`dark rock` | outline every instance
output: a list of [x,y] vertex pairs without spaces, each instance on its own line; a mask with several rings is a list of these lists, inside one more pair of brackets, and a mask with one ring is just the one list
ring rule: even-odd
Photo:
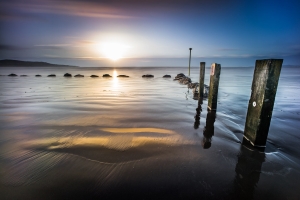
[[179,79],[179,82],[186,85],[192,82],[190,78],[188,77],[183,77]]
[[55,74],[52,74],[48,75],[48,77],[56,77],[56,75]]
[[97,75],[92,75],[89,77],[96,78],[100,76]]
[[20,75],[20,77],[27,77],[27,75]]
[[171,75],[164,75],[163,78],[171,78]]
[[144,78],[153,78],[154,76],[155,75],[147,74],[142,76]]
[[84,75],[78,74],[73,77],[84,77]]
[[179,73],[179,75],[178,73],[174,79],[174,81],[177,80],[181,80],[187,77],[182,73]]
[[72,75],[68,73],[66,73],[65,72],[64,77],[72,77]]
[[39,75],[34,75],[37,77],[41,77],[41,75],[37,74]]
[[126,77],[126,78],[130,76],[124,75],[119,75],[116,77]]
[[185,77],[186,76],[182,73],[178,73],[180,74],[177,74],[175,78]]
[[13,74],[9,74],[8,76],[18,76],[18,75],[11,73]]
[[[206,98],[208,97],[209,90],[209,86],[205,84],[204,85],[203,97]],[[197,84],[197,86],[193,88],[194,97],[198,98],[199,90],[199,84]]]
[[199,83],[197,82],[193,83],[188,83],[188,88],[190,89],[194,89],[192,88],[198,87]]
[[113,77],[108,74],[105,74],[101,77]]

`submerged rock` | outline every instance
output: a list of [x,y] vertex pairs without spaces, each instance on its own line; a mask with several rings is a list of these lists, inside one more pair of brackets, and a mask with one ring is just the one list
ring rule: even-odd
[[164,75],[163,78],[171,78],[171,75]]
[[123,77],[128,78],[130,76],[124,75],[119,75],[116,77]]
[[68,73],[66,73],[65,72],[64,77],[72,77],[72,75]]
[[179,82],[186,85],[192,82],[190,78],[188,77],[183,77],[179,79]]
[[175,78],[185,77],[186,76],[182,73],[178,73],[180,74],[177,74]]
[[48,77],[56,77],[56,75],[55,74],[52,74],[48,75]]
[[92,75],[89,77],[96,78],[100,76],[97,75]]
[[38,74],[36,75],[34,76],[36,77],[40,77],[42,76]]
[[176,75],[174,79],[174,82],[176,80],[180,80],[186,77],[183,73],[180,73]]
[[27,77],[27,75],[20,75],[20,77]]
[[147,74],[142,76],[144,78],[153,78],[154,76],[155,75]]
[[19,76],[17,75],[12,73],[7,76]]
[[103,74],[102,78],[103,77],[113,77],[111,75],[107,74]]
[[[209,90],[209,86],[205,84],[204,83],[203,97],[206,98],[208,97]],[[199,84],[197,84],[197,86],[193,88],[194,98],[194,99],[198,98],[199,90]]]
[[84,75],[78,74],[73,77],[84,77]]
[[[187,86],[189,89],[193,89],[193,97],[196,101],[198,99],[199,91],[199,83],[197,82],[193,83],[191,79],[183,74],[184,73],[181,73],[177,74],[174,80],[178,80],[179,82],[179,83],[187,85]],[[204,84],[204,89],[203,94],[204,98],[207,98],[209,89],[209,86],[205,85]]]
[[192,89],[198,86],[200,84],[197,82],[193,83],[189,83],[188,85],[188,88]]

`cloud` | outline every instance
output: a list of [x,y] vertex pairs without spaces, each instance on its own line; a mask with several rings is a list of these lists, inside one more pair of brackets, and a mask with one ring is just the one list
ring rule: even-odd
[[52,49],[56,50],[71,46],[70,44],[48,44],[42,45],[26,46],[9,45],[7,44],[0,44],[0,51],[22,51],[26,50],[43,49]]
[[240,49],[235,48],[219,48],[216,50],[221,51],[236,51]]
[[17,18],[25,13],[41,13],[46,14],[44,13],[67,15],[72,15],[85,17],[102,18],[120,18],[124,19],[133,17],[129,15],[125,15],[123,10],[119,8],[114,7],[106,3],[101,3],[94,1],[74,1],[68,0],[64,1],[52,0],[29,0],[25,1],[19,0],[11,0],[9,1],[0,2],[1,10],[6,11],[5,14],[1,14],[0,18],[4,19],[7,18]]
[[83,60],[103,60],[103,59],[107,60],[107,58],[103,57],[99,57],[83,56],[66,56],[50,55],[44,55],[42,56],[46,58],[57,59],[68,59]]
[[139,18],[139,16],[144,16],[145,12],[152,13],[158,13],[158,12],[166,14],[168,12],[180,12],[184,9],[200,9],[204,12],[207,8],[212,6],[219,5],[216,7],[222,7],[222,5],[228,5],[219,0],[213,0],[209,1],[203,0],[188,0],[190,1],[182,0],[25,0],[10,0],[8,1],[0,1],[1,14],[0,19],[22,19],[21,16],[25,16],[28,18],[37,17],[28,15],[29,14],[52,14],[69,15],[85,17],[96,18],[124,19],[133,18]]
[[17,46],[14,45],[0,44],[0,51],[17,51],[29,49],[27,47]]

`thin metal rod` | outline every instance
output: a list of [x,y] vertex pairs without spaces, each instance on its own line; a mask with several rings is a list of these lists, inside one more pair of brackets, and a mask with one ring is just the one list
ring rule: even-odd
[[192,48],[189,48],[190,52],[189,61],[189,69],[188,76],[190,76],[190,70],[191,56],[191,52]]

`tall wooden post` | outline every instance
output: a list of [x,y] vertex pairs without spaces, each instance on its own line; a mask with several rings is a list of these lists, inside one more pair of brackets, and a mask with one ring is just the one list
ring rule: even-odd
[[244,133],[244,138],[250,141],[253,146],[260,146],[262,147],[266,145],[267,138],[272,115],[273,108],[277,89],[280,73],[283,61],[283,59],[268,59],[264,60],[256,60],[256,62],[251,90],[252,90],[250,99],[248,105],[248,109]]
[[216,110],[217,108],[217,101],[218,91],[221,68],[221,65],[216,63],[214,63],[211,65],[210,82],[208,98],[208,110]]
[[204,86],[205,69],[205,62],[200,62],[200,68],[199,83],[199,99],[203,98]]

